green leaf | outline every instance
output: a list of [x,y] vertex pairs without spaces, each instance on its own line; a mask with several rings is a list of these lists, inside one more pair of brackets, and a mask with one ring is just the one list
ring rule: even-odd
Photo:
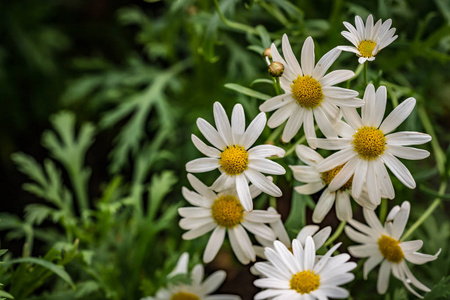
[[155,174],[152,178],[149,189],[149,201],[148,205],[149,205],[148,213],[150,220],[153,219],[157,212],[161,202],[166,195],[170,192],[173,186],[177,182],[177,178],[172,171],[166,171],[159,175]]
[[445,276],[447,277],[442,278],[432,289],[429,293],[425,294],[424,300],[440,300],[449,299],[450,297],[450,276]]
[[272,96],[265,94],[259,92],[242,86],[237,84],[231,83],[227,83],[229,84],[225,84],[225,87],[232,90],[237,91],[237,92],[251,97],[256,98],[260,100],[266,100],[272,98]]
[[1,290],[0,291],[0,297],[3,297],[9,299],[14,299],[14,297],[10,294],[5,291]]
[[67,283],[73,288],[75,288],[75,286],[69,274],[65,271],[63,267],[42,259],[31,257],[26,257],[3,262],[5,263],[4,264],[4,265],[8,265],[26,263],[36,264],[41,266],[53,272]]

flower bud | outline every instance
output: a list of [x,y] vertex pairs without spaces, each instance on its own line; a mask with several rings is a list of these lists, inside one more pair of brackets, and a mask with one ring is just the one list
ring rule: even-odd
[[268,69],[269,73],[272,77],[281,77],[284,71],[284,67],[282,63],[274,61],[270,64]]
[[271,59],[272,58],[271,53],[271,48],[266,48],[263,53],[263,55],[262,53],[263,57],[267,57]]

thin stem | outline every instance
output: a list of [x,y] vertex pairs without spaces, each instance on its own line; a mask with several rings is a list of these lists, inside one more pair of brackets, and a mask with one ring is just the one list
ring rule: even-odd
[[341,234],[345,227],[346,223],[346,221],[341,221],[340,225],[338,227],[335,232],[327,241],[324,245],[326,247],[332,244]]
[[388,204],[388,200],[386,198],[382,198],[381,200],[380,211],[380,221],[382,225],[385,221],[386,216],[387,212]]
[[281,92],[280,82],[279,77],[275,77],[277,78],[274,78],[274,84],[277,95],[283,94]]
[[[406,239],[424,222],[442,202],[442,198],[438,197],[436,198],[435,198],[433,202],[428,208],[421,216],[409,229],[403,236],[400,240],[400,241],[404,241]],[[445,179],[441,181],[441,184],[439,190],[439,194],[444,194],[447,186],[447,182]]]
[[280,125],[278,128],[273,131],[273,132],[265,142],[265,144],[273,144],[278,137],[281,133],[283,129],[282,125],[281,127]]
[[355,71],[355,75],[351,78],[348,80],[347,81],[347,88],[350,88],[350,82],[357,78],[363,69],[364,67],[365,66],[361,64],[360,63]]
[[292,152],[294,152],[297,145],[301,144],[306,141],[306,137],[304,134],[304,136],[295,142],[286,152],[285,157],[289,156]]
[[368,66],[368,62],[367,60],[364,64],[364,82],[366,86],[368,84],[367,77]]
[[217,0],[214,0],[214,5],[215,3],[216,10],[219,15],[220,19],[222,20],[224,24],[231,28],[250,33],[255,35],[258,33],[257,32],[254,28],[249,26],[245,24],[240,23],[229,20],[225,17],[221,11]]

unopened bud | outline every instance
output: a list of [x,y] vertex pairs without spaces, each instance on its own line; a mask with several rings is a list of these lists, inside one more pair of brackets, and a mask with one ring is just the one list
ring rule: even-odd
[[263,57],[267,57],[271,59],[272,57],[271,52],[271,48],[266,48],[263,53]]
[[282,76],[284,71],[284,67],[282,63],[273,61],[275,62],[270,63],[272,64],[270,64],[268,69],[269,73],[272,77],[280,77]]

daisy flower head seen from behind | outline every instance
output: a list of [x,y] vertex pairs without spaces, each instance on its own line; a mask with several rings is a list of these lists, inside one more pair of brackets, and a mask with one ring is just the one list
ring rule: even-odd
[[[294,188],[295,191],[301,194],[308,195],[314,194],[325,188],[322,193],[315,207],[312,218],[314,223],[321,223],[332,207],[336,202],[336,215],[339,220],[348,220],[352,218],[352,207],[350,201],[350,192],[352,187],[353,177],[350,177],[345,184],[335,191],[331,191],[328,186],[344,166],[345,164],[339,165],[329,171],[319,172],[316,168],[324,159],[321,155],[309,147],[300,144],[296,148],[296,153],[300,160],[304,162],[306,165],[289,166],[292,170],[295,179],[306,184]],[[362,192],[359,198],[355,200],[359,205],[367,208],[375,209],[377,205],[373,205],[368,198],[368,193]]]
[[394,28],[390,28],[392,23],[391,19],[386,20],[384,23],[380,20],[374,25],[373,15],[368,15],[365,26],[360,16],[356,16],[355,19],[356,28],[348,22],[343,22],[344,26],[349,30],[340,33],[355,46],[338,46],[337,48],[341,50],[354,53],[359,57],[358,62],[361,64],[367,61],[373,61],[380,50],[381,50],[391,44],[398,36],[394,36],[396,29]]
[[331,181],[328,187],[330,191],[336,191],[347,183],[349,179],[353,176],[351,193],[354,199],[358,199],[361,195],[364,187],[367,191],[369,199],[374,205],[378,205],[382,197],[391,199],[395,197],[394,189],[386,167],[406,186],[411,189],[415,188],[416,184],[414,179],[408,169],[397,157],[405,159],[416,160],[423,159],[429,156],[429,151],[406,146],[425,144],[431,140],[431,136],[423,133],[407,131],[392,133],[411,113],[415,106],[416,100],[412,97],[405,100],[399,105],[383,120],[386,104],[387,92],[384,86],[379,87],[376,91],[373,85],[369,84],[365,91],[364,97],[365,103],[361,110],[361,117],[356,109],[350,108],[342,109],[343,116],[347,123],[341,122],[336,123],[336,129],[341,138],[319,139],[315,140],[317,147],[330,150],[341,150],[334,153],[318,164],[317,168],[319,172],[325,172],[344,164],[343,168],[339,172]]
[[275,197],[280,197],[283,193],[271,180],[261,173],[280,175],[285,174],[285,169],[277,163],[265,158],[273,156],[283,157],[285,152],[282,148],[272,145],[259,145],[251,148],[262,132],[266,124],[266,113],[259,113],[245,131],[245,117],[242,105],[236,104],[233,109],[230,123],[223,107],[219,102],[214,102],[214,119],[217,130],[210,124],[202,118],[197,119],[197,125],[200,131],[204,136],[214,147],[208,146],[196,136],[192,134],[192,140],[197,149],[208,157],[191,160],[186,165],[186,171],[194,173],[206,172],[219,169],[221,174],[211,187],[216,191],[220,191],[231,188],[235,188],[244,209],[249,212],[254,208],[249,188],[249,182],[253,183],[261,191]]
[[281,86],[285,93],[267,100],[258,108],[264,112],[275,111],[269,119],[267,124],[271,128],[275,128],[287,121],[282,136],[282,142],[289,142],[297,133],[302,125],[307,139],[316,137],[314,125],[314,119],[323,134],[327,137],[332,137],[336,136],[333,126],[334,121],[340,116],[338,107],[359,107],[363,105],[362,99],[357,99],[358,92],[348,89],[333,86],[347,80],[354,76],[354,72],[347,70],[336,70],[324,75],[338,57],[342,51],[335,48],[327,53],[315,64],[314,43],[310,36],[305,40],[301,53],[301,66],[294,55],[286,33],[282,39],[283,59],[273,43],[271,47],[272,60],[284,64],[284,72],[280,79]]
[[168,280],[178,275],[186,277],[188,284],[185,281],[181,282],[169,283],[167,287],[159,289],[154,297],[149,297],[141,298],[141,300],[213,300],[217,299],[224,300],[240,300],[241,298],[235,295],[209,295],[220,287],[226,278],[226,272],[221,270],[217,271],[204,280],[203,281],[204,273],[204,269],[202,265],[198,263],[189,273],[188,269],[189,253],[182,253],[175,268],[167,277]]
[[430,255],[416,252],[422,247],[423,243],[421,240],[407,241],[405,242],[401,240],[409,215],[410,209],[410,203],[406,201],[400,206],[396,206],[391,210],[383,227],[373,210],[363,209],[364,217],[368,225],[366,225],[354,220],[350,220],[349,224],[354,227],[345,226],[345,232],[350,239],[363,245],[352,246],[348,247],[350,254],[355,257],[363,258],[368,257],[363,266],[364,278],[366,279],[369,272],[376,266],[381,263],[380,269],[378,275],[377,290],[379,294],[384,294],[388,289],[390,273],[403,282],[406,288],[418,297],[423,298],[411,286],[426,292],[431,290],[423,284],[414,276],[405,261],[415,264],[423,264],[436,259],[439,253],[435,255]]
[[331,258],[332,253],[340,246],[340,243],[331,248],[325,255],[316,261],[316,253],[315,244],[311,236],[307,236],[304,248],[296,238],[292,242],[292,252],[280,241],[274,241],[274,249],[267,247],[264,252],[268,262],[259,262],[254,265],[257,271],[261,273],[263,278],[258,279],[254,282],[255,286],[265,289],[254,296],[254,300],[269,299],[312,299],[347,298],[349,295],[348,291],[338,285],[345,284],[353,280],[355,276],[349,272],[356,267],[356,263],[348,261],[350,257],[348,254],[340,254]]
[[[239,261],[243,264],[247,264],[251,261],[255,261],[256,256],[249,237],[246,230],[263,239],[275,240],[275,235],[273,230],[264,223],[274,222],[280,219],[279,213],[263,210],[254,210],[250,212],[245,211],[239,200],[236,190],[232,188],[223,191],[217,194],[212,190],[191,174],[188,174],[188,179],[195,192],[183,187],[182,193],[186,200],[196,207],[187,207],[179,208],[179,214],[183,217],[179,223],[181,229],[190,230],[183,234],[182,238],[186,240],[194,239],[211,231],[212,232],[203,255],[203,261],[207,263],[211,262],[216,256],[222,245],[227,232],[232,249]],[[251,199],[257,196],[262,192],[253,185],[250,188]]]

